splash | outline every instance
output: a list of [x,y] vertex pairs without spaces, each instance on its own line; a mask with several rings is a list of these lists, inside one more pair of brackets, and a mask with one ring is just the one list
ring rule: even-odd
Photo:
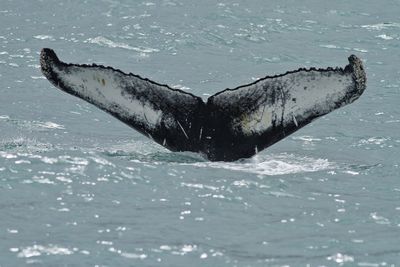
[[277,155],[265,156],[260,155],[248,160],[233,162],[208,162],[194,163],[193,166],[231,170],[270,176],[279,175],[302,173],[321,171],[333,169],[335,168],[335,164],[330,162],[326,159],[316,159],[308,157],[291,154],[281,154]]
[[140,141],[136,142],[125,142],[120,144],[114,145],[111,147],[103,149],[99,152],[108,157],[117,157],[126,158],[132,161],[144,163],[190,163],[203,162],[206,160],[200,155],[196,153],[188,152],[172,152],[165,149],[157,144],[153,142],[147,141]]

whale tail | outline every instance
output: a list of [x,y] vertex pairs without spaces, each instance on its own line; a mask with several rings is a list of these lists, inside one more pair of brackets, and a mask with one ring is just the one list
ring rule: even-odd
[[[208,100],[207,106],[211,112],[211,121],[215,123],[215,142],[212,146],[216,158],[233,159],[240,155],[244,157],[249,157],[282,139],[306,125],[315,119],[352,102],[359,98],[366,88],[366,75],[361,60],[352,54],[348,59],[349,63],[345,68],[309,69],[301,69],[274,76],[268,76],[247,85],[240,86],[234,89],[227,89],[212,96]],[[222,128],[217,125],[229,125],[229,127]]]
[[123,122],[172,151],[200,151],[200,142],[198,138],[199,124],[205,105],[201,98],[186,92],[163,85],[130,73],[128,74],[112,68],[94,64],[90,65],[67,64],[60,61],[53,50],[44,47],[41,52],[40,60],[42,73],[53,85],[65,92],[78,97],[92,104],[109,113]]
[[53,85],[68,93],[81,98],[107,112],[172,151],[191,151],[201,153],[211,160],[222,160],[229,161],[252,156],[258,152],[284,138],[317,118],[354,101],[362,94],[366,87],[366,75],[361,60],[352,54],[349,58],[349,63],[345,68],[309,69],[301,69],[274,76],[268,76],[252,83],[232,89],[226,89],[210,97],[206,103],[200,98],[189,93],[160,84],[131,73],[127,74],[119,70],[94,64],[90,65],[66,64],[59,60],[53,50],[44,47],[40,59],[42,72]]

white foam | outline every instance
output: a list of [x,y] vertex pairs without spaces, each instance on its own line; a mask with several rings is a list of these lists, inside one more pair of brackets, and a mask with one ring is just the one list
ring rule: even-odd
[[159,50],[157,49],[145,47],[134,47],[124,43],[116,42],[113,41],[102,36],[98,36],[96,37],[87,39],[85,42],[96,44],[104,46],[107,46],[111,48],[120,48],[124,49],[131,50],[143,53],[148,53],[159,52]]
[[377,30],[379,31],[383,29],[392,28],[400,28],[400,23],[378,23],[376,24],[367,25],[363,25],[360,27],[370,30]]
[[263,158],[259,155],[254,158],[241,162],[202,162],[190,164],[199,167],[214,168],[231,170],[270,176],[312,172],[335,169],[335,164],[330,162],[326,159],[316,159],[308,157],[292,155],[293,154],[280,154],[282,155],[268,156]]
[[29,246],[25,248],[21,249],[21,251],[16,255],[20,258],[29,258],[39,256],[43,254],[48,255],[69,255],[73,254],[73,251],[67,248],[56,246],[58,245],[41,246],[43,245],[32,245],[34,246]]
[[49,40],[53,41],[55,40],[53,36],[49,35],[35,35],[37,36],[32,36],[36,39],[45,40]]
[[340,253],[338,253],[331,256],[327,257],[327,260],[333,261],[340,264],[341,266],[343,263],[350,262],[354,262],[354,257],[352,256]]
[[121,255],[123,257],[131,259],[140,259],[142,260],[147,258],[147,255],[145,254],[138,254],[134,253],[122,252]]
[[48,121],[46,122],[34,122],[35,125],[43,128],[52,129],[65,129],[65,127],[63,125]]
[[339,49],[341,48],[335,45],[329,44],[326,45],[320,45],[320,47],[331,49]]
[[378,35],[377,37],[382,39],[385,40],[390,40],[395,39],[393,37],[385,34],[380,34],[382,35]]
[[379,215],[375,212],[374,212],[370,214],[370,217],[378,224],[382,224],[387,225],[391,223],[389,219],[385,217]]

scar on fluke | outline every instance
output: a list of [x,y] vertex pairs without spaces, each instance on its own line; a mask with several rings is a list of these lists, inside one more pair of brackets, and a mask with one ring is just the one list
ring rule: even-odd
[[302,68],[282,74],[265,77],[254,82],[231,89],[225,89],[209,97],[206,102],[191,93],[170,87],[137,75],[101,65],[71,64],[60,61],[53,50],[44,47],[41,53],[40,60],[42,73],[54,86],[69,94],[76,96],[98,107],[171,151],[188,151],[197,152],[212,161],[231,161],[252,156],[288,136],[317,118],[354,101],[359,98],[366,88],[366,75],[361,60],[354,55],[348,57],[349,64],[342,68]]

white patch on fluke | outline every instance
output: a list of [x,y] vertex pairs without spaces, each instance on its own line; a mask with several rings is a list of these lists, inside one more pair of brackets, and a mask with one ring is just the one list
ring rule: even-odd
[[[59,76],[62,79],[63,83],[73,90],[81,97],[108,111],[117,113],[123,118],[129,119],[133,117],[138,121],[145,125],[150,129],[154,129],[160,122],[163,114],[161,110],[156,110],[151,103],[136,99],[125,91],[126,89],[123,85],[130,82],[123,75],[112,70],[104,69],[90,69],[75,67],[71,67],[71,70],[67,73],[60,71],[56,68],[53,69]],[[132,84],[132,87],[141,88],[140,84]],[[134,81],[137,83],[141,82],[146,83],[146,81],[138,81]],[[144,84],[142,88],[147,88]]]
[[[298,118],[304,118],[309,117],[310,114],[318,111],[319,114],[325,114],[333,110],[336,103],[341,101],[347,93],[348,89],[352,87],[353,81],[351,74],[345,75],[336,75],[335,73],[311,71],[307,76],[307,79],[300,82],[294,79],[293,84],[290,89],[286,92],[288,95],[284,107],[284,124],[285,126],[292,122],[294,116],[298,122]],[[293,98],[297,101],[292,101]]]
[[[297,73],[293,73],[270,80],[263,81],[250,86],[255,86],[259,90],[277,90],[276,98],[272,102],[271,99],[266,99],[264,103],[260,103],[258,108],[252,112],[244,114],[232,122],[233,127],[239,127],[244,134],[248,135],[257,134],[261,134],[272,126],[273,119],[276,119],[276,123],[286,127],[292,124],[297,127],[303,120],[308,118],[315,113],[321,115],[326,114],[335,109],[335,103],[341,102],[350,88],[354,85],[351,73],[345,75],[342,73],[337,74],[334,72],[322,72],[313,70],[305,73],[301,72]],[[223,93],[225,97],[231,95],[239,99],[247,94],[249,87]]]
[[239,118],[239,122],[241,127],[242,132],[248,135],[250,135],[254,133],[259,133],[264,131],[270,127],[272,126],[272,111],[271,107],[267,107],[264,105],[259,107],[256,111],[248,115],[244,115]]

